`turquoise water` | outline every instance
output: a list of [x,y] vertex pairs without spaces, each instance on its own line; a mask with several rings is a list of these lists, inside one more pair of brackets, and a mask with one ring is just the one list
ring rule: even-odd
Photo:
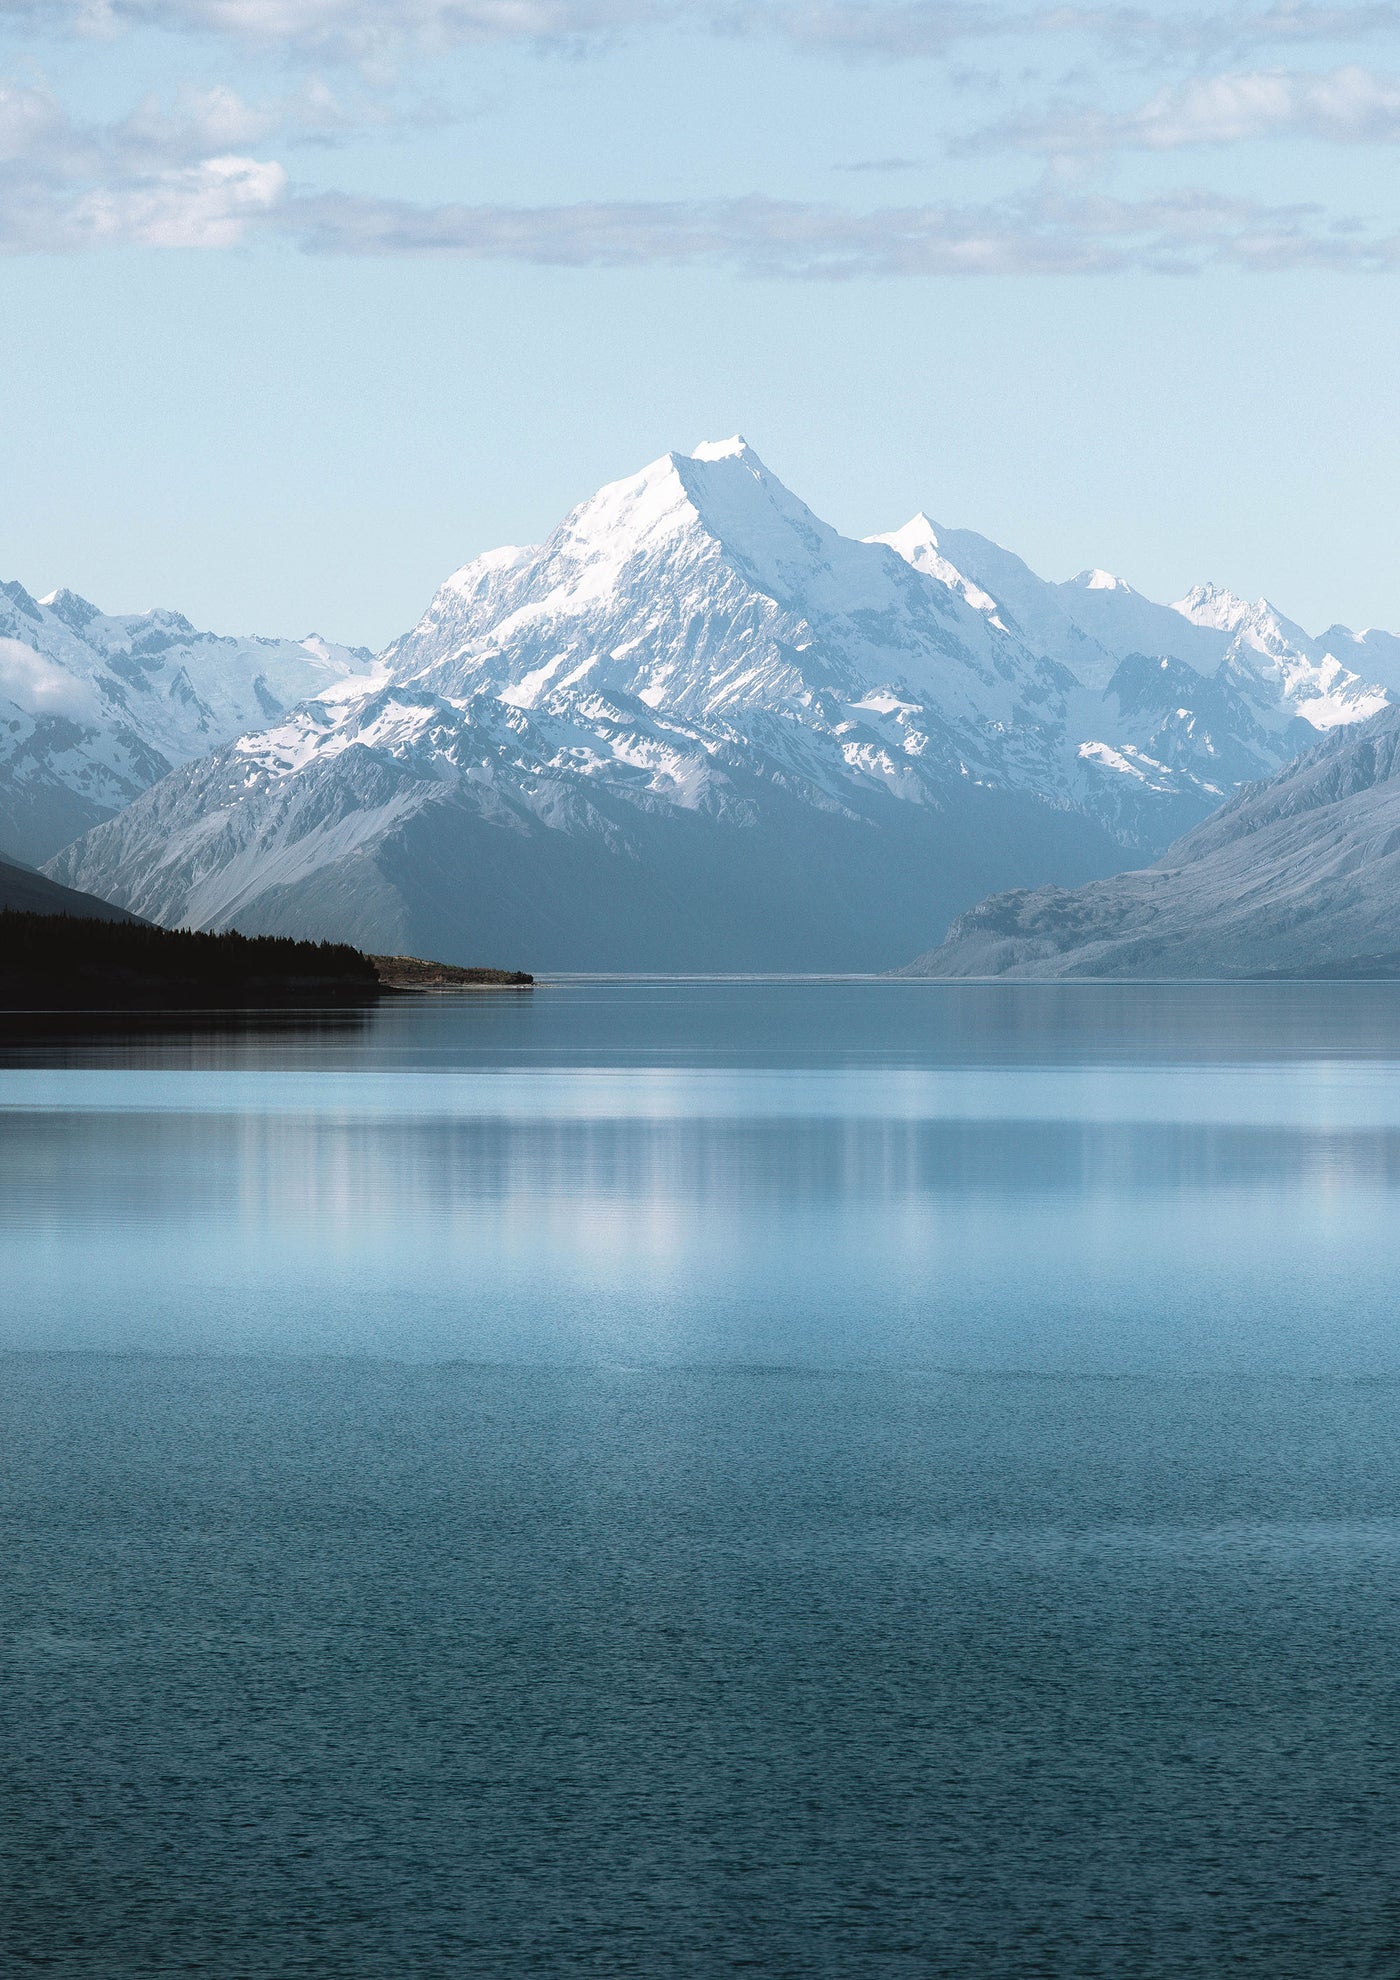
[[1400,1328],[1400,999],[1388,986],[1064,987],[657,982],[545,985],[532,996],[408,1002],[359,1020],[0,1041],[0,1875],[0,1967],[78,1976],[697,1975],[1389,1975],[1400,1971]]

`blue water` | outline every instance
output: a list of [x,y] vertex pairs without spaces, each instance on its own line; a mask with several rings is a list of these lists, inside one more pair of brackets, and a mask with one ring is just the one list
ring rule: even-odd
[[1367,985],[1067,988],[658,982],[545,985],[532,996],[405,1002],[366,1018],[0,1041],[0,1969],[109,1980],[520,1975],[1259,1976],[1400,1975],[1400,990]]

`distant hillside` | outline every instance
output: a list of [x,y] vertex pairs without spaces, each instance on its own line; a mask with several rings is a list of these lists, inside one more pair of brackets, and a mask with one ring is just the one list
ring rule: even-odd
[[17,865],[0,857],[0,911],[10,910],[39,915],[66,915],[93,920],[139,922],[139,917],[96,896],[66,887],[29,868]]
[[938,977],[1115,977],[1148,978],[1395,975],[1400,972],[1400,709],[1389,708],[1365,723],[1336,731],[1276,777],[1248,788],[1169,849],[1156,865],[1071,890],[1052,887],[995,894],[954,921],[943,944],[907,967],[903,974]]

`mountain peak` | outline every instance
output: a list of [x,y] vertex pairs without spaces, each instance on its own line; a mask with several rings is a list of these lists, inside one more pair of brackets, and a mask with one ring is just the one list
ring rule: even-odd
[[70,589],[64,587],[55,590],[39,601],[42,606],[51,611],[72,629],[80,632],[95,619],[101,616],[99,608]]
[[895,549],[909,561],[914,561],[914,554],[921,550],[939,552],[939,529],[924,511],[919,511],[899,529],[869,537],[867,541],[884,543]]
[[703,442],[693,450],[691,458],[697,461],[714,462],[733,458],[746,460],[758,466],[757,458],[742,435],[736,434],[727,439]]
[[1267,609],[1267,603],[1261,598],[1255,605],[1227,588],[1208,581],[1196,585],[1180,600],[1174,602],[1173,609],[1196,623],[1227,630]]
[[1135,589],[1127,581],[1101,568],[1093,568],[1081,572],[1070,582],[1075,586],[1085,590],[1133,593]]
[[957,594],[972,608],[991,620],[1001,630],[1006,631],[1005,622],[1000,618],[998,602],[991,594],[971,580],[944,555],[940,546],[940,530],[924,511],[919,511],[900,530],[864,539],[868,542],[886,545],[913,567]]

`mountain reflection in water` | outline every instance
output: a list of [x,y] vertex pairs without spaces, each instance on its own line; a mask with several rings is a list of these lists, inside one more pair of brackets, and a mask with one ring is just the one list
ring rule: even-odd
[[1318,1980],[1391,1970],[1400,1777],[1392,1651],[1400,1621],[1400,992],[1371,985],[1031,986],[659,981],[545,984],[528,999],[425,999],[350,1019],[0,1037],[0,1730],[9,1897],[0,1914],[0,1966],[94,1979],[684,1974]]

